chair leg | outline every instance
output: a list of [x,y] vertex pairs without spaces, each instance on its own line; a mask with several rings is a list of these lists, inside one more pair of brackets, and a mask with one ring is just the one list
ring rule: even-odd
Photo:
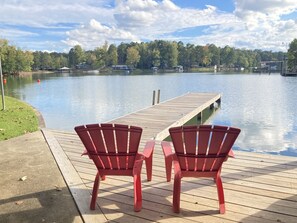
[[136,174],[135,176],[134,174],[134,210],[135,212],[139,212],[141,210],[142,206],[142,196],[141,183],[141,179],[140,174]]
[[150,157],[145,159],[146,168],[147,174],[147,180],[150,181],[152,180],[152,160],[153,156],[151,155]]
[[171,181],[172,165],[172,158],[170,157],[166,158],[165,157],[165,162],[166,174],[167,182],[170,182]]
[[98,193],[98,191],[100,180],[100,175],[98,171],[97,174],[98,175],[96,175],[93,187],[92,196],[90,207],[91,210],[95,210],[96,201]]
[[181,177],[179,175],[175,174],[174,182],[173,195],[173,210],[175,213],[179,213],[180,211],[180,201],[181,185]]
[[224,194],[222,182],[221,177],[218,175],[216,179],[217,191],[218,195],[219,203],[220,214],[224,214],[225,212],[225,205]]

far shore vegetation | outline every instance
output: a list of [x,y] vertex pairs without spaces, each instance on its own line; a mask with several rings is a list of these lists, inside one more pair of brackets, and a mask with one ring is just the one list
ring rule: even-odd
[[116,65],[126,65],[132,68],[145,70],[154,68],[160,70],[164,70],[173,69],[178,66],[182,66],[184,71],[212,71],[215,66],[218,70],[247,69],[255,68],[260,66],[261,61],[283,61],[284,57],[288,58],[288,70],[295,71],[297,66],[297,39],[294,39],[289,45],[288,52],[278,52],[258,50],[238,49],[227,45],[224,47],[219,47],[213,44],[203,46],[180,42],[159,40],[138,43],[134,42],[128,43],[122,43],[117,46],[106,42],[103,46],[99,46],[92,50],[84,50],[82,46],[77,45],[70,49],[68,53],[55,52],[29,51],[23,50],[12,45],[5,39],[0,39],[0,55],[2,63],[2,67],[4,75],[11,75],[34,71],[54,71],[64,67],[70,68],[72,70],[86,69],[93,70],[107,70]]
[[[0,141],[6,140],[11,138],[25,134],[31,132],[38,131],[38,119],[36,114],[33,108],[29,105],[19,100],[5,96],[5,109],[0,108]],[[2,97],[0,100],[2,106]]]

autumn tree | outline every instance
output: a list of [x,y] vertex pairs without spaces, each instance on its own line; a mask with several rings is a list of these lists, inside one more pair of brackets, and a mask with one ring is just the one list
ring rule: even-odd
[[143,69],[149,69],[153,66],[151,60],[150,49],[150,45],[151,44],[142,42],[143,43],[138,44],[138,48],[140,59],[137,65],[138,68]]
[[36,51],[34,52],[33,53],[33,64],[32,66],[33,70],[40,70],[42,66],[41,61],[41,56],[42,52],[40,51]]
[[47,52],[43,52],[41,55],[41,69],[45,70],[53,68],[52,67],[53,63],[51,55]]
[[221,60],[221,64],[225,65],[227,67],[233,67],[235,62],[235,55],[234,48],[231,47],[227,45],[223,48],[222,48],[220,56]]
[[297,39],[295,39],[289,44],[288,55],[288,70],[295,72],[297,71]]
[[70,49],[69,54],[69,63],[71,67],[74,67],[79,64],[83,62],[85,62],[85,53],[81,46],[79,45],[78,45],[74,46],[74,47]]
[[99,47],[96,47],[94,51],[94,54],[96,58],[94,62],[94,64],[92,64],[92,67],[97,69],[98,68],[102,68],[106,66],[106,61],[108,46],[107,41],[103,46]]
[[17,74],[22,71],[31,71],[31,67],[33,63],[33,56],[31,52],[27,51],[23,51],[19,49],[14,46],[10,45],[8,41],[4,39],[0,39],[0,54],[2,66],[2,70],[4,74]]
[[177,44],[179,54],[178,52],[178,64],[183,65],[185,67],[189,67],[189,60],[187,50],[182,41],[179,41]]
[[178,49],[177,42],[171,42],[170,44],[169,42],[168,55],[168,66],[170,67],[174,67],[178,65]]
[[15,69],[16,73],[18,73],[22,71],[29,72],[31,71],[31,68],[34,62],[33,61],[33,53],[29,51],[23,51],[20,49],[19,48],[16,52],[16,62]]
[[118,59],[118,63],[121,64],[126,64],[127,54],[127,49],[129,46],[129,44],[125,43],[121,43],[117,48]]
[[210,60],[210,63],[212,66],[217,65],[217,66],[220,65],[220,48],[213,44],[209,44],[211,45],[208,45]]
[[139,61],[140,60],[140,56],[138,51],[137,48],[138,47],[132,46],[134,47],[129,47],[127,50],[127,55],[126,64],[131,65],[135,67]]
[[113,44],[111,44],[108,49],[107,52],[106,59],[105,57],[106,61],[106,65],[109,66],[116,65],[118,62],[118,58],[117,49],[115,45]]
[[151,60],[152,66],[157,67],[161,66],[160,65],[160,51],[157,49],[153,49],[151,52]]

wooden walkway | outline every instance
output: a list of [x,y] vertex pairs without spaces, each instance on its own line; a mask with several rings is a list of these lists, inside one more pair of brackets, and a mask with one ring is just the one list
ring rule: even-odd
[[143,128],[142,141],[145,142],[150,139],[161,140],[165,139],[169,135],[168,130],[170,127],[182,125],[184,124],[207,108],[211,106],[216,102],[219,102],[221,99],[221,95],[213,93],[188,93],[188,94],[172,99],[142,110],[124,116],[111,121],[109,122],[140,126]]
[[[235,151],[236,159],[230,159],[223,166],[222,176],[225,192],[226,206],[227,212],[223,215],[219,215],[216,188],[212,180],[204,179],[184,178],[182,182],[181,207],[181,214],[176,214],[171,211],[173,182],[166,182],[164,158],[158,140],[155,149],[153,160],[153,178],[151,182],[147,182],[144,173],[142,177],[143,197],[143,210],[137,213],[133,211],[133,183],[131,177],[107,177],[106,181],[101,182],[97,202],[98,206],[95,211],[89,211],[90,194],[96,172],[95,165],[86,157],[82,157],[83,146],[75,133],[66,132],[44,129],[43,132],[64,177],[79,208],[85,222],[193,222],[293,222],[297,222],[297,158]],[[198,114],[199,110],[217,100],[219,95],[203,95],[207,100],[197,102],[198,94],[190,94],[160,104],[126,116],[127,120],[123,117],[119,118],[116,122],[126,123],[143,126],[146,140],[153,137],[159,140],[166,135],[155,126],[160,122],[164,124],[160,128],[166,129],[170,126],[183,124],[193,114]],[[170,116],[170,120],[165,126],[164,120]],[[197,104],[201,107],[193,113],[191,112],[197,108]],[[156,111],[157,106],[161,109],[160,113]],[[172,108],[165,108],[168,103]],[[175,100],[180,107],[173,104]],[[196,101],[196,105],[190,105]],[[133,116],[138,117],[134,121]],[[142,117],[148,117],[147,121]]]

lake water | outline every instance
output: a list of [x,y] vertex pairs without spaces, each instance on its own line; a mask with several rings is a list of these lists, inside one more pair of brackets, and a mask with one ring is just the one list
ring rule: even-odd
[[[42,114],[45,120],[47,128],[73,131],[73,126],[90,123],[105,122],[118,117],[150,106],[152,102],[152,91],[160,89],[162,101],[190,92],[214,92],[222,94],[221,108],[210,118],[210,123],[240,127],[242,131],[236,143],[236,149],[247,151],[261,152],[293,156],[297,156],[297,77],[283,77],[278,74],[233,74],[211,73],[185,73],[153,74],[149,73],[140,75],[124,74],[109,75],[81,74],[42,74],[29,77],[8,77],[5,87],[5,94],[25,101],[38,109]],[[37,84],[37,79],[42,80]]]

